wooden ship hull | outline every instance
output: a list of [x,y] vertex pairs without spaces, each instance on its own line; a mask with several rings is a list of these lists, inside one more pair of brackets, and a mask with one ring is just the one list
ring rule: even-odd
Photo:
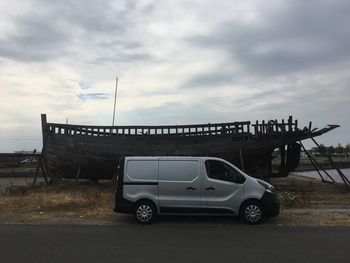
[[[43,147],[42,152],[43,167],[47,175],[53,178],[82,178],[94,180],[103,179],[111,179],[116,173],[116,169],[119,159],[124,156],[211,156],[220,157],[232,163],[250,175],[261,178],[286,176],[298,166],[300,156],[301,146],[298,142],[305,139],[318,136],[339,126],[331,125],[320,130],[316,129],[311,130],[311,124],[303,129],[299,129],[297,120],[293,121],[292,116],[286,121],[279,122],[275,120],[261,123],[239,122],[192,125],[160,126],[94,126],[47,123],[46,114],[42,114]],[[271,163],[273,157],[273,153],[277,148],[280,153],[280,163],[278,171],[273,171]]]

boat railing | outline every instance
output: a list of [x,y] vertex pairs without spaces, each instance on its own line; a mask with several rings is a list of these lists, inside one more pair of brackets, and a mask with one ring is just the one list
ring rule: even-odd
[[250,122],[233,122],[231,123],[224,123],[189,125],[159,126],[96,126],[76,125],[52,123],[46,123],[46,131],[56,134],[75,135],[104,136],[133,135],[136,136],[150,136],[154,135],[175,136],[183,136],[224,135],[237,133],[242,134],[250,134]]
[[240,122],[218,123],[211,124],[181,125],[155,126],[103,126],[77,125],[53,123],[46,123],[46,116],[43,116],[42,122],[43,128],[43,132],[47,132],[51,134],[76,135],[97,136],[123,136],[121,135],[136,136],[206,136],[231,135],[238,137],[245,137],[285,133],[297,131],[298,129],[298,120],[293,121],[293,118],[290,116],[286,123],[283,119],[280,123],[277,120],[263,121],[260,124],[257,120],[253,125],[250,121]]
[[255,135],[270,134],[275,134],[292,132],[299,131],[298,126],[298,120],[293,120],[293,116],[289,116],[288,120],[286,122],[283,118],[279,123],[277,119],[274,120],[270,120],[266,122],[263,120],[260,124],[259,121],[256,121],[255,124],[252,124],[253,130]]

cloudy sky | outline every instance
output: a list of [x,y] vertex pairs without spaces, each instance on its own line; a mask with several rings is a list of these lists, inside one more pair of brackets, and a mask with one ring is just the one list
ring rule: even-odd
[[350,100],[350,0],[327,0],[239,1],[225,0],[205,1],[159,0],[120,0],[116,1],[102,0],[89,1],[75,0],[58,1],[44,0],[0,0],[0,153],[23,149],[41,148],[40,113],[47,113],[49,122],[54,122],[82,124],[111,125],[112,120],[115,78],[119,76],[116,124],[179,124],[284,118],[293,115],[305,126],[311,119],[315,127],[321,128],[328,124],[341,124],[341,128],[319,138],[319,143],[332,144],[350,142],[349,104]]

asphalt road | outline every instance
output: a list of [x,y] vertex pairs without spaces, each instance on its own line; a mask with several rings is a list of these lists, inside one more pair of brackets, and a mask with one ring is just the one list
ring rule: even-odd
[[31,262],[36,263],[63,262],[67,263],[74,262],[155,262],[238,262],[242,263],[253,262],[280,262],[285,263],[294,262],[314,262],[318,263],[327,262],[350,262],[350,228],[332,227],[287,227],[267,225],[251,226],[242,225],[190,224],[174,224],[160,223],[148,226],[143,226],[132,224],[109,226],[82,226],[32,225],[0,225],[0,262]]

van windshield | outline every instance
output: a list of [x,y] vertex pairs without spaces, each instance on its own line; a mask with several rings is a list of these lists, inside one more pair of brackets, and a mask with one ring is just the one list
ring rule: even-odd
[[212,179],[241,184],[245,182],[245,177],[238,171],[232,167],[223,162],[215,160],[206,160],[205,163],[208,177]]

